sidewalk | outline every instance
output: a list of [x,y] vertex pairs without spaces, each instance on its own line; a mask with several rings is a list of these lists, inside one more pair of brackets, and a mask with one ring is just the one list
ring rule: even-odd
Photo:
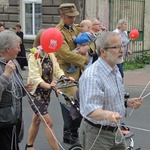
[[28,67],[26,66],[27,67],[23,67],[27,70],[22,70],[22,72],[23,80],[27,80],[28,71]]
[[145,87],[150,80],[150,65],[147,65],[143,68],[130,71],[125,71],[124,78],[124,82],[125,86],[129,86],[138,87],[138,86]]

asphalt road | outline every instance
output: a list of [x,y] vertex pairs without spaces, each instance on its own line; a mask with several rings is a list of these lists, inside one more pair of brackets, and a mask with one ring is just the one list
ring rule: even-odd
[[[130,112],[131,114],[131,109],[128,109],[127,113],[128,115],[126,119],[126,123],[128,126],[132,126],[129,128],[134,132],[134,136],[133,138],[135,142],[135,148],[137,148],[141,147],[141,150],[150,150],[150,117],[150,108],[149,110],[150,102],[150,96],[149,96],[144,99],[143,98],[143,103],[139,109],[133,111],[133,113],[129,116]],[[127,90],[131,95],[131,97],[138,97],[142,93],[143,89],[144,88],[136,87],[133,88],[129,87],[131,88],[126,88]],[[143,96],[149,93],[150,88],[146,88],[148,89],[144,92]]]
[[[54,93],[52,95],[52,99],[51,103],[49,107],[49,111],[54,123],[54,127],[55,133],[57,139],[64,148],[65,149],[66,149],[71,145],[64,144],[62,138],[63,124],[62,113],[61,115],[60,105]],[[23,100],[23,111],[24,123],[25,127],[24,138],[20,145],[20,149],[23,150],[25,146],[27,138],[28,130],[31,122],[32,116],[32,111],[29,104],[28,103],[27,97],[26,96]],[[41,123],[41,126],[35,142],[34,146],[36,150],[51,150],[51,149],[46,139],[43,126]]]
[[[150,114],[150,108],[149,110],[150,104],[150,95],[144,99],[143,102],[142,106],[138,109],[133,111],[133,112],[130,117],[129,115],[132,109],[127,109],[126,125],[130,126],[131,131],[135,133],[133,137],[135,146],[135,149],[141,147],[141,150],[150,150]],[[141,94],[145,86],[149,80],[150,68],[150,66],[146,66],[146,68],[141,69],[134,71],[130,71],[125,73],[125,86],[126,92],[130,92],[130,97],[139,97]],[[61,110],[59,102],[54,93],[52,93],[50,106],[49,107],[49,111],[52,118],[53,119],[55,134],[58,141],[65,150],[66,150],[72,145],[63,143],[63,126],[64,122],[63,122]],[[28,102],[27,97],[23,97],[23,113],[25,130],[24,134],[24,138],[20,145],[20,149],[23,150],[25,146],[27,139],[28,130],[31,122],[32,116],[32,111]],[[49,144],[46,139],[44,132],[43,126],[42,123],[34,145],[34,146],[36,150],[51,150]],[[144,93],[143,96],[150,92],[150,85]],[[25,80],[27,75],[27,71],[23,72],[23,74]],[[60,99],[63,103],[64,101],[63,97],[61,97],[60,95]],[[27,82],[24,80],[25,83]]]
[[[134,132],[134,137],[133,137],[135,144],[135,148],[141,147],[141,150],[150,150],[150,114],[149,116],[150,110],[149,111],[150,101],[150,97],[146,97],[148,98],[145,98],[143,104],[138,110],[134,110],[131,116],[127,116],[126,120],[126,124],[132,127],[140,128],[142,129],[133,129],[135,128],[130,129]],[[62,147],[66,150],[72,145],[63,143],[62,136],[63,126],[63,122],[62,115],[59,102],[54,93],[52,93],[52,97],[50,107],[49,105],[49,110],[52,117],[53,118],[55,133],[57,139],[60,143]],[[24,138],[20,145],[20,149],[23,150],[25,146],[27,138],[27,135],[32,116],[32,111],[28,103],[27,97],[24,97],[23,102],[23,113],[25,129]],[[41,126],[35,142],[34,145],[35,149],[38,150],[51,150],[51,149],[45,137],[44,130],[43,131],[43,126],[41,123]],[[139,87],[126,87],[126,91],[129,92],[131,97],[138,97],[141,93],[143,89],[142,89]],[[131,109],[128,109],[128,115],[131,111]],[[64,101],[62,97],[60,95],[60,99],[63,101]],[[149,131],[143,131],[143,129],[147,129]],[[147,94],[149,89],[144,92]]]

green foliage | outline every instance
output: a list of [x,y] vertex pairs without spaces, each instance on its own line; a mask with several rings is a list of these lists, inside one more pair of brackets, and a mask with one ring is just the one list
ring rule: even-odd
[[128,60],[127,59],[124,63],[124,66],[123,67],[124,71],[129,70],[133,70],[137,69],[142,68],[147,64],[150,64],[150,53],[147,51],[143,51],[141,55],[134,57],[136,58],[132,58]]
[[150,53],[147,51],[143,51],[143,57],[142,57],[144,65],[145,64],[150,64]]

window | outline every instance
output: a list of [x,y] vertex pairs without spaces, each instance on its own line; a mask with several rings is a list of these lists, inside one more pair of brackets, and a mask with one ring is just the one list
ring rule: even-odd
[[24,37],[29,39],[33,39],[37,33],[42,27],[42,7],[41,0],[23,0],[23,25]]

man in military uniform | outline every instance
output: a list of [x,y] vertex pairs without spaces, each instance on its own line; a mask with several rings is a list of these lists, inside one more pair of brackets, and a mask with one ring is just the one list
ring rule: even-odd
[[[66,76],[68,77],[69,76],[73,77],[77,82],[81,74],[81,69],[85,67],[83,66],[89,62],[89,57],[86,57],[76,53],[72,52],[73,48],[74,50],[76,46],[76,43],[74,43],[72,36],[76,36],[78,35],[80,31],[80,27],[78,24],[74,24],[77,15],[79,15],[79,12],[78,12],[74,3],[64,3],[59,6],[60,11],[61,19],[60,23],[55,27],[60,30],[64,37],[63,45],[61,47],[56,53],[56,57],[60,66],[63,70],[64,71]],[[80,47],[80,50],[79,50],[81,54],[85,54],[88,51],[90,55],[94,54],[95,47],[94,43],[90,43],[92,44]],[[77,89],[76,87],[72,87],[74,88],[65,89],[64,92],[68,95],[72,97],[74,97],[73,96]],[[69,74],[65,71],[68,70],[70,68],[70,64],[71,64],[78,67],[78,69],[76,72]]]
[[[60,30],[64,37],[64,39],[63,43],[61,47],[56,53],[56,57],[60,66],[63,70],[64,71],[66,76],[68,77],[69,76],[73,77],[77,82],[81,74],[81,69],[84,68],[84,65],[89,63],[89,57],[84,57],[86,56],[80,55],[82,54],[86,54],[87,50],[89,53],[89,55],[96,54],[94,53],[95,47],[94,43],[92,43],[89,45],[84,46],[80,47],[79,51],[80,51],[81,54],[78,54],[71,51],[74,49],[75,49],[76,45],[73,40],[72,36],[77,36],[80,32],[80,27],[78,24],[74,24],[77,15],[79,15],[79,12],[78,12],[74,3],[63,3],[65,4],[61,4],[59,8],[60,10],[61,19],[60,23],[55,27]],[[75,124],[69,129],[64,126],[64,132],[63,141],[67,143],[74,143],[78,137],[78,133],[77,130],[78,130],[75,126],[76,123],[72,123]],[[73,96],[77,90],[77,87],[73,87],[71,88],[65,89],[62,91],[68,95],[68,96],[73,97]],[[75,72],[68,74],[66,71],[70,68],[70,64],[71,64],[78,67],[78,70]],[[74,128],[73,130],[71,129]]]

